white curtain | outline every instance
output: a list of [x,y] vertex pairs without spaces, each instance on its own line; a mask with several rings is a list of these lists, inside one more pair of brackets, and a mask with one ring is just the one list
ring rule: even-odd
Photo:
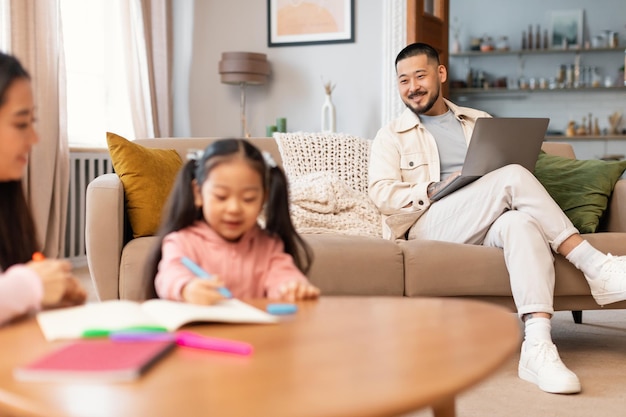
[[16,56],[31,75],[36,109],[37,127],[41,142],[32,149],[25,179],[25,187],[27,198],[31,207],[38,232],[39,241],[43,246],[45,254],[49,257],[59,257],[63,252],[66,217],[69,188],[69,148],[67,143],[65,94],[58,93],[65,91],[65,74],[63,56],[61,51],[60,8],[58,0],[9,0],[10,14],[10,53]]
[[0,0],[0,51],[7,52],[11,49],[9,44],[11,24],[10,23],[10,15],[9,0]]
[[382,125],[384,126],[399,115],[405,107],[398,94],[397,85],[397,78],[394,63],[397,53],[406,46],[406,31],[407,9],[406,0],[388,0],[383,2],[382,26],[383,28],[383,45],[382,64],[383,84],[382,88],[383,96],[383,102],[381,118]]
[[172,76],[171,48],[172,42],[171,17],[172,13],[171,0],[120,0],[120,12],[125,50],[126,72],[128,79],[133,124],[136,138],[169,137],[172,133],[172,96],[171,92]]

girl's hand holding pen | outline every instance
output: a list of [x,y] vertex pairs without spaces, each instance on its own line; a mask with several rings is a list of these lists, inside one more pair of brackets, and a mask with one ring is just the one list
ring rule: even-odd
[[190,281],[183,287],[181,295],[183,300],[190,303],[204,305],[209,305],[214,304],[225,299],[225,297],[220,293],[220,289],[225,284],[216,277],[213,278],[209,280],[207,279],[195,278]]
[[[185,256],[181,258],[181,263],[198,278],[189,282],[183,287],[181,295],[184,301],[196,304],[213,304],[225,298],[231,298],[232,294],[224,287],[224,283],[220,281],[217,277],[207,272],[189,258]],[[217,291],[217,297],[215,293]]]
[[310,299],[314,299],[318,298],[320,294],[320,290],[316,287],[307,282],[293,281],[283,284],[279,288],[279,300],[289,301],[293,302],[294,301]]

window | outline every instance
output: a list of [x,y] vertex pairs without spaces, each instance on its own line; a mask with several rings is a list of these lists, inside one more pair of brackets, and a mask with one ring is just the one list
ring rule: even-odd
[[134,138],[128,95],[127,80],[124,70],[123,44],[119,10],[121,6],[119,0],[60,0],[61,10],[63,46],[66,66],[67,104],[67,121],[68,139],[70,147],[106,147],[106,131],[111,131],[129,138]]
[[9,7],[8,0],[0,0],[0,51],[5,52],[5,53],[9,52],[9,41],[10,30]]

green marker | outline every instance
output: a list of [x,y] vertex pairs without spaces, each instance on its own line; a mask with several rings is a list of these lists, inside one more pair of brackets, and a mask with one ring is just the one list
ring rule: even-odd
[[145,325],[141,326],[135,326],[127,327],[119,329],[106,329],[98,328],[88,329],[84,331],[81,336],[83,338],[94,338],[109,337],[111,333],[115,332],[116,333],[124,332],[133,333],[159,333],[166,332],[169,330],[161,326],[151,325]]
[[84,331],[83,332],[81,336],[83,338],[93,338],[108,337],[110,330],[102,329],[88,329]]

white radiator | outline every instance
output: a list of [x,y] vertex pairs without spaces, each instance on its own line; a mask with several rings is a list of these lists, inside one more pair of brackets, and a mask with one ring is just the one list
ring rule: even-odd
[[107,149],[98,150],[90,149],[72,149],[70,152],[70,182],[66,229],[64,257],[70,259],[75,266],[86,265],[85,232],[85,197],[88,184],[99,175],[114,172]]

